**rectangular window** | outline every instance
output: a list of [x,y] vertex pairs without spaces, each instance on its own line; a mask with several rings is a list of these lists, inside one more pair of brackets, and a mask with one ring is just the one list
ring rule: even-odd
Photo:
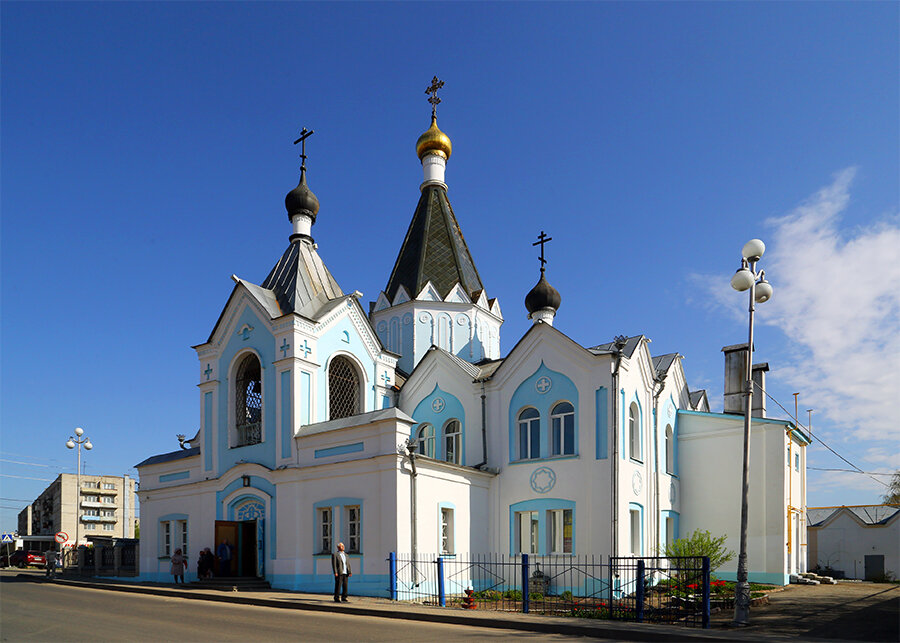
[[105,517],[114,517],[115,515],[115,511],[113,510],[103,510],[102,515]]
[[631,554],[634,556],[640,556],[642,551],[641,542],[641,528],[640,509],[630,509],[630,534]]
[[91,531],[95,530],[95,524],[93,523],[88,523],[84,525],[85,530],[87,531]]
[[319,553],[330,553],[332,550],[333,524],[332,517],[333,513],[331,508],[324,508],[319,510]]
[[112,531],[115,529],[115,525],[110,523],[107,523],[103,525],[103,530],[108,531]]
[[674,542],[675,538],[675,522],[673,517],[665,517],[665,544],[670,545]]
[[455,553],[454,544],[453,513],[453,509],[449,508],[441,508],[441,554],[451,554]]
[[346,548],[349,553],[361,553],[361,538],[360,529],[361,525],[360,516],[360,506],[347,506],[344,508],[346,517],[346,529],[347,539]]
[[162,531],[160,555],[165,556],[170,556],[172,552],[171,545],[171,523],[167,521],[161,523]]
[[550,552],[554,554],[569,554],[573,553],[573,518],[572,520],[573,512],[569,509],[563,510],[554,510],[548,511],[548,520],[550,527]]
[[110,483],[106,482],[108,483],[103,483],[103,489],[110,490],[114,490],[116,487],[114,483]]
[[104,496],[103,501],[106,504],[115,504],[115,497],[109,496]]
[[182,554],[186,557],[188,556],[188,523],[185,519],[177,522],[177,529],[179,546],[182,550]]
[[99,496],[95,495],[85,495],[84,497],[84,501],[87,502],[99,502]]
[[800,468],[800,456],[798,452],[796,455],[795,453],[795,471],[799,472]]
[[534,554],[538,553],[539,533],[539,527],[538,512],[517,512],[518,544],[518,553],[525,553]]
[[551,455],[570,455],[575,453],[574,442],[574,413],[552,417]]
[[97,509],[86,509],[82,512],[84,516],[99,516],[99,510]]

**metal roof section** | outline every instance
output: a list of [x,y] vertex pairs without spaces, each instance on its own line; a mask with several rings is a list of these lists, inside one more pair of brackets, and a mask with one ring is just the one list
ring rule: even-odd
[[303,437],[341,429],[359,427],[365,425],[387,420],[396,420],[405,422],[411,425],[417,423],[414,419],[396,407],[372,411],[348,417],[316,423],[300,427],[294,437]]
[[408,293],[420,293],[430,280],[442,299],[446,298],[456,284],[460,285],[473,301],[477,301],[479,294],[484,288],[447,196],[445,187],[436,185],[429,185],[424,187],[411,222],[384,292],[389,300],[393,300],[402,285]]
[[[622,351],[625,356],[630,359],[640,344],[641,340],[645,339],[644,335],[635,336],[626,338],[625,346]],[[603,354],[614,353],[615,351],[615,341],[591,347],[588,347],[587,350],[597,355]]]
[[242,284],[248,291],[260,304],[272,318],[276,318],[282,315],[281,309],[274,292],[256,285],[251,282],[241,279],[235,275],[231,275],[236,284]]
[[679,353],[671,353],[663,355],[652,357],[653,366],[657,373],[657,376],[667,372],[675,362],[677,358],[682,357]]
[[134,466],[137,468],[144,466],[163,463],[200,455],[200,447],[193,447],[188,449],[179,450],[163,454],[152,456]]
[[331,300],[343,297],[344,294],[316,251],[315,245],[308,239],[296,239],[287,249],[262,284],[262,288],[272,291],[280,307],[281,314],[296,313],[311,319]]
[[900,506],[886,505],[865,505],[861,506],[819,507],[807,507],[807,516],[808,526],[813,527],[822,526],[841,513],[846,511],[854,516],[866,526],[878,526],[888,524],[900,511]]
[[708,410],[708,398],[706,390],[699,390],[695,391],[689,391],[689,398],[691,406],[695,410],[700,410],[699,406],[706,398],[706,405]]

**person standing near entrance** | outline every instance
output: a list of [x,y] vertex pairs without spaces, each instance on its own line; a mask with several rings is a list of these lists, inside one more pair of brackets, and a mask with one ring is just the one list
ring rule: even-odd
[[184,573],[188,563],[187,559],[182,555],[182,551],[179,547],[175,552],[170,561],[171,565],[171,573],[174,578],[174,583],[178,584],[180,579],[181,584],[184,584]]
[[219,559],[219,575],[225,577],[231,576],[232,547],[227,539],[223,539],[219,546],[218,546],[216,554]]
[[338,543],[337,548],[337,552],[332,554],[332,564],[335,578],[334,597],[334,602],[348,602],[348,580],[352,573],[349,558],[344,551],[344,543]]

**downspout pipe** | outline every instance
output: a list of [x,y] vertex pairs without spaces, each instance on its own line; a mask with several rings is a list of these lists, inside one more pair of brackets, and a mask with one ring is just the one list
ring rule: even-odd
[[411,519],[411,553],[412,559],[414,566],[417,559],[417,499],[416,480],[417,476],[416,459],[416,450],[419,442],[415,438],[408,441],[406,447],[411,467],[411,485],[410,489],[411,501],[410,513]]
[[483,456],[483,460],[474,467],[480,469],[488,464],[486,416],[486,400],[485,383],[483,379],[481,382],[481,425]]
[[668,373],[662,373],[657,376],[654,381],[654,386],[659,386],[659,389],[654,392],[653,399],[653,417],[654,457],[655,483],[655,519],[654,540],[655,544],[654,551],[656,556],[660,556],[660,531],[661,523],[660,494],[659,490],[660,484],[658,426],[658,400],[664,389],[664,382]]
[[612,556],[618,556],[618,472],[619,468],[618,441],[619,430],[618,423],[618,403],[619,373],[624,347],[627,341],[625,337],[620,335],[615,338],[615,345],[613,351],[615,355],[615,365],[612,376],[612,411],[613,419],[612,423],[613,431],[612,442],[613,446],[612,451],[611,482],[612,493],[611,548]]

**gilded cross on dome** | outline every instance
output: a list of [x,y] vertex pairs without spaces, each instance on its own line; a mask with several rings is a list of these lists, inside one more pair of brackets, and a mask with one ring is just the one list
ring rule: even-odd
[[429,87],[427,88],[425,93],[430,95],[428,101],[432,106],[432,119],[436,119],[436,106],[441,103],[441,99],[437,97],[437,91],[444,86],[444,81],[439,80],[437,76],[434,76]]

